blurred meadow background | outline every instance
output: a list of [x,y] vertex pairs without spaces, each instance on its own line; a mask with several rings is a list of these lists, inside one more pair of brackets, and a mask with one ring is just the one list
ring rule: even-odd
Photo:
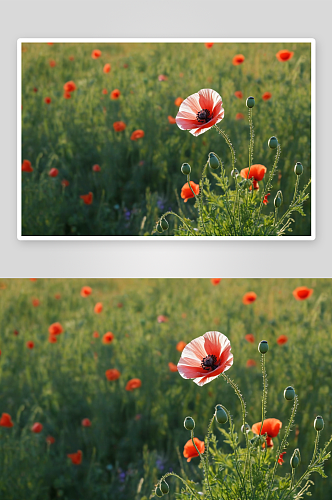
[[[266,339],[270,345],[266,360],[269,385],[267,417],[283,421],[282,436],[291,411],[283,396],[284,388],[292,384],[299,396],[299,407],[284,463],[277,471],[282,475],[290,472],[289,460],[294,449],[299,446],[302,459],[299,474],[310,460],[315,436],[313,422],[316,415],[323,415],[325,427],[321,434],[321,444],[329,438],[332,428],[331,380],[332,288],[331,279],[37,279],[1,279],[0,284],[0,497],[9,500],[48,500],[60,498],[67,500],[146,500],[154,497],[153,488],[160,476],[170,470],[180,474],[182,467],[190,479],[198,480],[202,473],[196,457],[189,463],[183,458],[183,448],[189,437],[183,426],[184,417],[191,415],[196,421],[195,436],[203,439],[216,404],[222,404],[230,410],[241,439],[241,412],[237,396],[221,378],[201,387],[181,377],[176,369],[184,344],[208,331],[217,329],[230,339],[235,363],[227,373],[239,386],[247,403],[249,425],[261,420],[261,384],[259,340]],[[316,483],[312,490],[315,500],[330,500],[332,488],[332,460],[325,467],[328,478],[312,477]],[[305,300],[296,300],[295,290],[300,286],[307,286],[311,291]],[[170,484],[170,500],[175,499],[181,485],[172,477]],[[226,452],[230,449],[214,425],[219,447]],[[244,298],[251,291],[251,302]]]
[[[215,43],[208,47],[206,43],[22,43],[22,236],[78,236],[151,235],[157,220],[167,210],[182,210],[187,218],[196,219],[192,199],[187,204],[179,197],[186,178],[179,172],[182,162],[188,162],[192,168],[191,179],[197,183],[209,152],[214,151],[221,157],[228,175],[231,169],[230,151],[224,141],[213,128],[197,138],[179,129],[174,120],[182,100],[203,88],[212,88],[221,95],[225,114],[220,126],[229,135],[237,153],[236,167],[240,170],[248,164],[249,125],[245,98],[252,94],[256,102],[253,112],[255,132],[254,162],[265,165],[269,173],[275,158],[267,143],[270,136],[275,135],[281,145],[281,157],[270,200],[264,210],[265,214],[273,211],[273,199],[278,189],[282,190],[285,202],[280,211],[281,215],[293,196],[295,162],[300,161],[304,167],[301,183],[302,188],[311,177],[311,47],[309,43]],[[310,198],[304,205],[305,217],[296,214],[293,235],[311,235]],[[283,48],[295,53],[288,61],[281,61],[275,56]],[[170,229],[163,234],[172,235],[177,227],[177,221],[169,217]],[[234,57],[240,53],[245,57],[242,63],[234,64]]]

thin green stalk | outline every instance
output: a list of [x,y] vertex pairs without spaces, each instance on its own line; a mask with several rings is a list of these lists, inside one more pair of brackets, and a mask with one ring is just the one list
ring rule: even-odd
[[200,500],[200,498],[195,490],[193,490],[185,480],[180,476],[173,472],[169,472],[162,476],[162,477],[159,482],[160,483],[165,479],[170,476],[172,476],[176,477],[184,483],[185,485],[190,491],[194,497],[198,500]]
[[209,478],[209,472],[206,467],[206,463],[204,458],[203,456],[198,449],[194,441],[194,433],[192,429],[191,434],[191,439],[194,446],[196,450],[199,455],[202,462],[205,475],[206,476],[208,489],[211,500],[214,500],[213,497],[210,485]]
[[[205,226],[203,217],[203,213],[201,209],[201,206],[199,198],[197,196],[193,190],[190,183],[190,173],[189,175],[188,173],[187,178],[188,185],[193,194],[198,205],[198,209],[199,215],[201,218],[204,231],[205,235],[207,235]],[[202,186],[199,187],[202,189]]]
[[235,151],[233,146],[229,138],[225,132],[216,125],[214,125],[214,126],[220,135],[222,135],[230,149],[231,153],[232,163],[232,169],[233,171],[234,167],[236,160]]
[[185,221],[183,220],[181,216],[172,211],[167,211],[164,215],[163,213],[163,217],[166,217],[168,215],[173,215],[177,217],[186,227],[191,234],[192,232],[192,235],[197,236],[197,234],[193,231],[191,227],[187,225]]

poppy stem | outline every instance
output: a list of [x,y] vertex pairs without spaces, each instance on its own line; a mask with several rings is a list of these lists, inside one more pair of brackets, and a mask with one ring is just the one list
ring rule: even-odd
[[[201,217],[203,227],[205,235],[207,236],[206,230],[203,218],[203,211],[201,208],[200,200],[193,190],[191,185],[190,182],[190,173],[189,175],[188,173],[187,178],[188,185],[194,196],[197,203],[198,207],[199,216]],[[200,190],[202,190],[202,184],[200,187]],[[203,171],[204,173],[204,168]]]
[[236,161],[236,157],[234,148],[229,138],[225,132],[216,125],[214,125],[214,126],[220,135],[222,135],[230,149],[231,153],[232,163],[232,169],[233,171],[234,167]]
[[206,463],[204,457],[200,452],[197,447],[194,440],[194,433],[192,429],[191,434],[191,439],[194,446],[196,450],[199,455],[202,462],[205,475],[207,481],[208,491],[209,489],[209,494],[211,498],[211,500],[214,500],[213,497],[211,489],[209,479],[209,475],[208,477],[209,472],[206,466]]
[[159,482],[160,483],[165,479],[170,476],[173,476],[177,478],[183,482],[184,484],[189,490],[194,497],[198,500],[200,500],[199,496],[198,496],[196,491],[192,489],[185,479],[173,472],[169,472],[162,476],[162,477]]
[[177,217],[185,226],[187,228],[188,232],[195,236],[197,236],[190,226],[188,226],[181,216],[172,211],[169,211],[165,213],[164,212],[163,217],[166,217],[168,215],[173,215]]

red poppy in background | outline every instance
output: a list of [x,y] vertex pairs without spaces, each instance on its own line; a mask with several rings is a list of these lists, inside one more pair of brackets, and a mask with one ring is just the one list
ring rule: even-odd
[[222,120],[224,116],[224,110],[222,106],[222,98],[217,92],[211,89],[201,89],[201,90],[185,99],[180,106],[176,119],[176,123],[181,130],[188,130],[192,135],[197,136],[205,132]]
[[49,337],[49,339],[48,339],[50,343],[56,343],[57,341],[57,336],[52,334],[50,334]]
[[102,94],[107,95],[108,93],[108,92],[106,88],[105,87],[102,91]]
[[34,347],[34,343],[33,341],[29,341],[26,343],[26,347],[29,349],[33,349]]
[[55,43],[51,42],[47,42],[48,45],[53,45]]
[[59,170],[57,168],[54,168],[50,169],[50,170],[48,174],[51,177],[57,177],[59,173]]
[[182,352],[184,348],[185,348],[187,344],[183,341],[181,341],[177,343],[176,348],[179,352]]
[[44,101],[46,104],[50,104],[51,102],[51,98],[50,97],[46,97],[45,96]]
[[89,427],[91,426],[91,422],[88,418],[84,418],[81,423],[82,423],[82,426],[85,427]]
[[15,336],[18,336],[19,335],[19,331],[15,329],[13,333],[14,333]]
[[128,391],[132,391],[136,389],[141,387],[142,384],[140,379],[138,378],[132,378],[134,379],[129,380],[126,385],[125,389]]
[[55,67],[56,66],[56,62],[54,60],[50,60],[49,63],[50,67]]
[[61,295],[59,294],[55,294],[54,297],[56,300],[60,300],[61,299]]
[[141,138],[143,138],[145,134],[143,130],[139,129],[136,129],[132,134],[130,138],[132,141],[136,141]]
[[251,291],[252,292],[248,292],[243,296],[242,301],[244,305],[250,304],[255,301],[257,297],[256,293]]
[[84,204],[89,205],[91,205],[93,201],[93,193],[91,192],[87,193],[89,194],[84,195],[80,195],[80,197],[84,202]]
[[120,301],[117,305],[118,308],[122,308],[123,306],[123,305]]
[[253,359],[248,359],[246,363],[246,367],[248,368],[257,366],[257,364],[255,360]]
[[254,335],[252,334],[247,334],[246,336],[245,334],[245,339],[250,343],[254,343],[255,339]]
[[172,124],[176,124],[176,119],[170,115],[169,114],[168,119],[169,123]]
[[184,202],[187,202],[189,198],[194,198],[194,195],[192,191],[193,190],[196,195],[200,194],[199,193],[199,185],[195,183],[192,181],[190,181],[190,184],[192,188],[192,190],[190,188],[187,181],[186,185],[185,183],[181,190],[181,198],[185,199],[184,200]]
[[12,422],[10,414],[6,413],[2,413],[2,415],[0,419],[0,425],[1,427],[5,427],[9,428],[14,426],[14,423]]
[[43,425],[41,423],[37,422],[35,423],[34,423],[31,429],[32,432],[36,433],[40,433],[42,431],[43,427]]
[[74,82],[73,81],[69,81],[64,84],[63,88],[65,92],[70,92],[68,93],[75,91],[77,87],[76,86]]
[[182,313],[181,316],[183,319],[186,319],[187,315],[186,313]]
[[113,123],[113,127],[115,132],[120,132],[124,130],[125,130],[126,126],[126,124],[122,121],[118,121]]
[[215,44],[212,42],[209,42],[205,43],[206,48],[210,49]]
[[192,379],[197,385],[202,386],[211,381],[230,368],[233,363],[233,354],[231,354],[231,346],[228,338],[220,332],[214,331],[210,331],[191,341],[183,350],[177,366],[181,376],[186,379]]
[[278,345],[283,345],[288,342],[288,337],[285,335],[280,335],[277,340]]
[[[264,420],[262,429],[261,431],[262,422],[255,423],[252,427],[252,431],[254,434],[261,435],[267,434],[267,438],[273,438],[277,436],[282,426],[282,422],[280,420],[273,418],[269,418],[265,420]],[[266,443],[268,447],[273,447],[272,439]]]
[[284,462],[283,457],[286,453],[287,452],[283,452],[279,455],[278,462],[281,466]]
[[[188,440],[184,447],[183,455],[186,459],[187,457],[187,462],[190,462],[192,458],[200,456],[196,449],[191,439],[189,440]],[[198,450],[201,454],[203,454],[205,450],[205,446],[204,441],[200,441],[198,438],[194,437],[193,439],[196,446]]]
[[76,453],[68,454],[67,453],[67,457],[71,459],[72,464],[76,465],[80,465],[82,461],[82,455],[83,455],[81,450],[78,450]]
[[313,293],[313,289],[308,288],[304,286],[300,286],[302,287],[297,287],[292,293],[296,300],[304,300],[310,297]]
[[80,294],[82,297],[86,297],[89,296],[92,292],[92,288],[88,286],[84,286],[84,288],[83,286],[80,292]]
[[96,304],[94,308],[94,312],[97,314],[101,313],[103,309],[103,304],[100,302],[96,303]]
[[220,283],[221,279],[222,278],[211,278],[211,283],[216,286],[217,285]]
[[93,59],[98,59],[101,55],[102,54],[100,50],[96,49],[94,50],[93,50],[91,55]]
[[262,95],[262,99],[266,101],[267,100],[271,99],[272,95],[270,92],[266,92]]
[[108,369],[107,371],[106,369],[105,375],[108,381],[114,381],[118,379],[121,375],[120,371],[116,369]]
[[31,162],[28,160],[23,160],[22,167],[22,171],[27,172],[32,172],[33,170],[33,168],[31,166]]
[[276,55],[277,59],[282,62],[284,62],[290,60],[293,56],[294,54],[295,53],[285,49],[284,50],[280,50]]
[[52,436],[50,435],[46,437],[46,441],[48,445],[54,444],[55,442],[55,438]]
[[[37,278],[30,278],[28,279],[32,282],[36,282],[37,280]],[[26,159],[25,161],[27,161]]]
[[101,171],[101,167],[97,164],[95,164],[94,166],[93,164],[92,170],[95,172],[99,172]]
[[64,92],[63,97],[66,99],[70,99],[71,97],[71,93],[69,92]]
[[32,304],[34,307],[38,307],[40,304],[40,303],[39,299],[35,298],[33,299],[32,300]]
[[268,204],[268,196],[270,196],[270,193],[269,193],[265,195],[263,200],[263,204],[266,205]]
[[184,101],[181,97],[177,97],[174,102],[175,105],[179,107],[182,103]]
[[242,99],[243,97],[243,93],[240,91],[235,91],[234,94],[237,98]]
[[[255,164],[250,167],[249,179],[250,178],[254,178],[255,181],[260,181],[263,179],[267,169],[264,165],[259,164]],[[247,179],[248,177],[249,168],[248,167],[244,169],[242,169],[240,173],[242,177]]]
[[232,62],[232,64],[236,66],[237,65],[239,65],[243,63],[245,59],[245,57],[241,54],[237,54],[239,55],[234,56]]
[[103,335],[103,339],[102,340],[103,344],[109,344],[113,341],[114,337],[114,334],[112,332],[108,332]]
[[64,179],[61,181],[62,186],[64,187],[68,187],[70,183],[69,182],[68,180]]
[[241,113],[237,113],[235,117],[236,120],[242,120],[244,119],[244,115]]
[[56,322],[50,325],[48,330],[50,335],[58,335],[64,332],[62,325],[58,322]]
[[118,89],[114,89],[110,94],[110,99],[115,100],[119,98],[121,94],[120,90]]
[[175,363],[170,362],[168,363],[169,369],[172,372],[177,372],[178,370],[177,365],[173,364]]
[[111,70],[111,65],[108,63],[107,62],[104,66],[103,71],[105,73],[109,73]]
[[33,90],[35,93],[39,90],[35,87],[34,86]]
[[74,61],[74,56],[69,56],[69,60],[72,61]]
[[100,336],[99,332],[95,331],[94,333],[93,331],[93,338],[99,338]]
[[169,321],[167,320],[169,320],[167,316],[161,315],[160,314],[157,318],[157,322],[160,323],[165,323]]
[[158,77],[158,81],[166,81],[168,78],[166,75],[160,74]]

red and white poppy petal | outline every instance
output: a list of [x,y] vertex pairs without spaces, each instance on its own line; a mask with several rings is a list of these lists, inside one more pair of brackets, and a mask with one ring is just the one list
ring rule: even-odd
[[211,112],[218,102],[222,102],[221,96],[218,93],[212,89],[202,89],[198,92],[199,96],[199,101],[200,109],[207,109]]
[[187,130],[196,129],[198,124],[197,120],[196,119],[194,120],[182,118],[182,117],[177,115],[176,119],[176,123],[181,130]]
[[207,374],[201,377],[198,377],[193,380],[197,385],[202,386],[218,377],[220,374],[226,371],[232,366],[233,362],[233,355],[231,355],[231,356],[225,364],[220,365],[217,369],[210,372],[204,372]]
[[199,93],[195,93],[185,99],[181,104],[179,108],[179,113],[183,112],[192,114],[192,117],[196,117],[197,114],[202,108],[200,104],[200,98]]
[[225,335],[220,332],[216,331],[209,331],[204,334],[204,349],[208,354],[215,355],[219,360],[222,351],[226,349],[230,345],[230,341]]
[[205,340],[203,336],[201,336],[188,343],[183,349],[180,361],[183,360],[189,361],[190,360],[195,360],[200,365],[201,362],[203,358],[207,356],[204,345],[205,345]]

